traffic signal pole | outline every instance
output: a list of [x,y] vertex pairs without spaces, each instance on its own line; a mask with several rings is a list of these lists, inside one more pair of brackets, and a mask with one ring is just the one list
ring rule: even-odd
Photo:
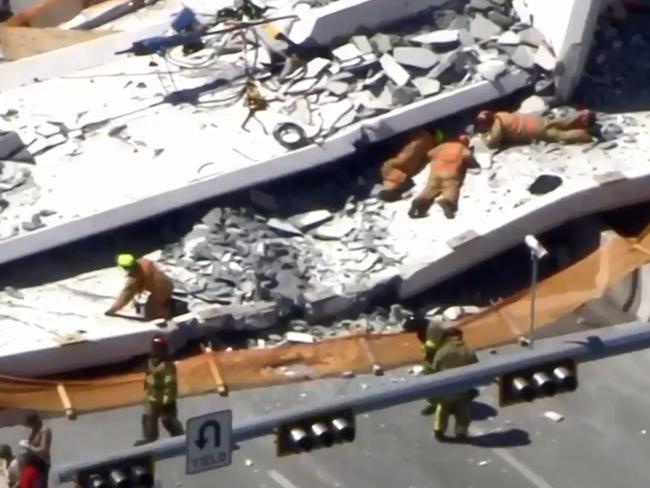
[[[243,420],[234,425],[232,436],[234,444],[271,434],[278,426],[304,418],[348,408],[352,409],[356,414],[388,408],[413,401],[455,393],[491,383],[499,376],[540,364],[569,359],[584,362],[596,360],[640,350],[650,347],[650,324],[638,322],[618,327],[601,330],[596,334],[592,331],[564,336],[559,340],[553,340],[542,347],[487,358],[479,363],[409,380],[398,384],[392,384],[376,389],[324,400],[320,402]],[[129,448],[85,461],[78,462],[59,467],[54,470],[57,484],[71,481],[76,473],[100,464],[118,462],[141,456],[150,456],[157,460],[186,455],[186,442],[185,435],[157,441],[143,446]]]

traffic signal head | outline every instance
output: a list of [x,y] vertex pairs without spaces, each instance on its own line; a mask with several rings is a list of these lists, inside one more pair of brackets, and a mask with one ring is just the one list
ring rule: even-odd
[[76,485],[81,488],[152,488],[154,484],[154,460],[146,455],[145,457],[133,458],[116,463],[97,465],[76,474]]
[[330,447],[336,444],[355,441],[355,419],[352,410],[347,409],[326,414],[303,419],[291,423],[280,425],[276,430],[276,443],[278,456],[308,452],[315,448]]
[[499,390],[499,405],[503,407],[525,402],[530,402],[538,398],[551,397],[558,393],[574,391],[578,388],[577,367],[574,360],[570,359],[545,364],[506,374],[498,378]]

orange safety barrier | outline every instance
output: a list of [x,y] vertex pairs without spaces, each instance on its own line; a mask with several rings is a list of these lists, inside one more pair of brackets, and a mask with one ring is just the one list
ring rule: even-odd
[[[379,335],[363,335],[338,338],[315,344],[292,345],[269,349],[212,352],[208,350],[202,354],[178,362],[179,394],[183,396],[207,393],[226,386],[230,391],[340,375],[344,371],[369,372],[375,363],[387,370],[421,361],[421,346],[413,333]],[[615,235],[601,247],[573,265],[542,281],[538,284],[536,311],[540,329],[602,294],[621,279],[650,260],[650,226],[637,237],[629,238]],[[32,409],[70,414],[121,407],[138,403],[142,400],[144,374],[131,373],[87,381],[33,380],[0,376],[0,407]],[[529,292],[524,291],[480,314],[461,320],[458,324],[463,330],[470,346],[480,349],[512,342],[524,333],[529,319]]]

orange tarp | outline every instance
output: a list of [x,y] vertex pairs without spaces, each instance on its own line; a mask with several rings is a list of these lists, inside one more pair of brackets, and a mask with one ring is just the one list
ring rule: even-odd
[[[420,346],[414,334],[400,334],[353,336],[329,340],[315,344],[295,345],[265,349],[207,353],[178,362],[180,395],[196,395],[216,390],[217,384],[211,370],[209,361],[215,361],[224,382],[230,390],[250,388],[338,375],[345,371],[368,372],[374,363],[388,369],[418,362],[421,358]],[[650,260],[650,228],[646,228],[638,238],[626,238],[615,235],[597,250],[571,266],[538,284],[536,312],[540,329],[591,300],[602,296],[603,292],[622,278]],[[143,373],[132,373],[86,381],[30,380],[0,376],[0,406],[60,412],[65,411],[65,392],[70,402],[70,407],[77,412],[114,408],[139,403],[143,394]],[[468,318],[459,322],[470,345],[477,350],[515,341],[524,332],[529,320],[529,292],[524,291],[485,312]]]

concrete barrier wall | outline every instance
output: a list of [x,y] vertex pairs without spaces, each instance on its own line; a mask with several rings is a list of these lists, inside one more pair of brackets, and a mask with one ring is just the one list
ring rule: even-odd
[[513,4],[518,14],[522,20],[535,26],[545,37],[554,51],[559,62],[556,77],[556,92],[559,101],[566,101],[571,95],[581,78],[592,43],[597,21],[601,12],[606,5],[605,0],[514,0]]

